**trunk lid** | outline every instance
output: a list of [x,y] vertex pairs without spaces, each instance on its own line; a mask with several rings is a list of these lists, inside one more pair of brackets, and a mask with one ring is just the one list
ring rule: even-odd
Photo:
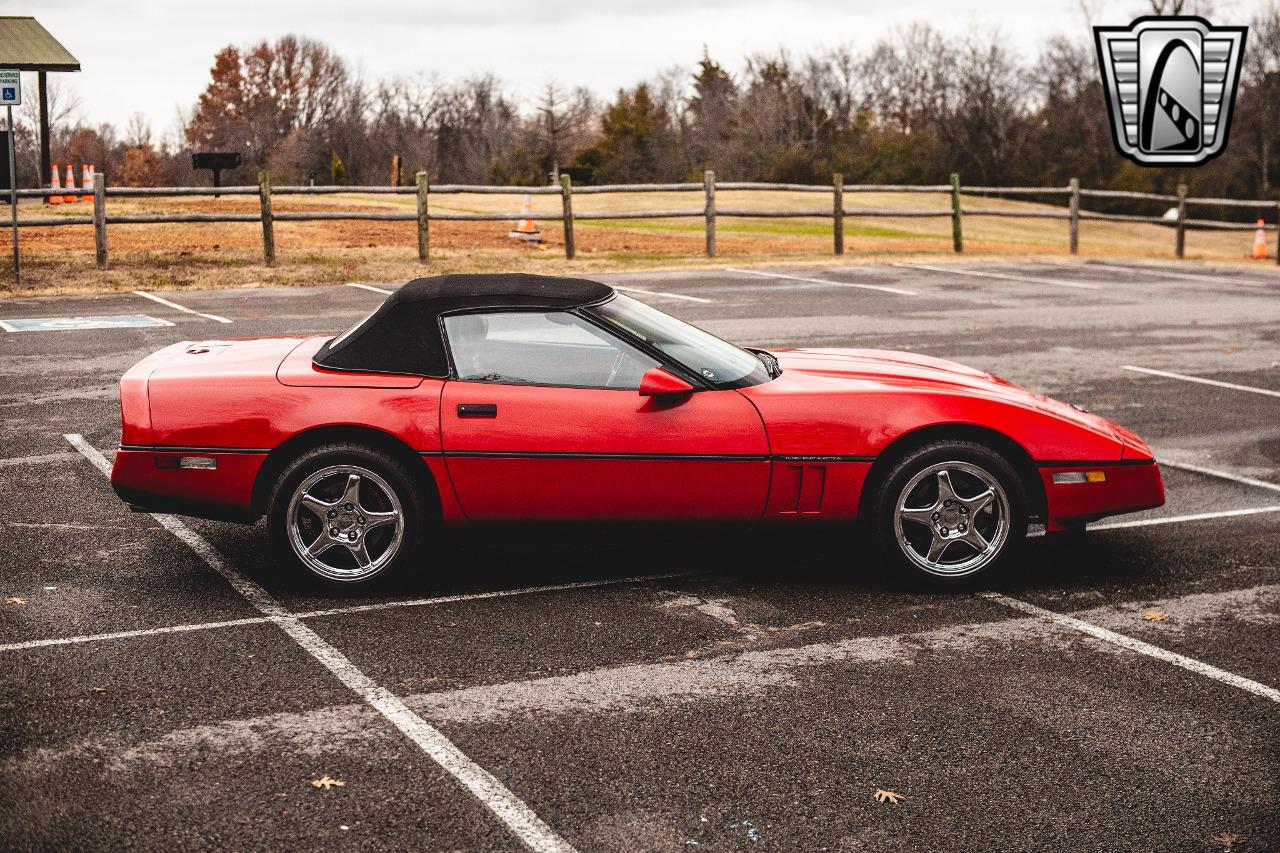
[[151,382],[173,380],[230,377],[272,376],[283,359],[305,339],[296,337],[286,338],[263,338],[187,341],[169,347],[152,357],[159,356],[150,375]]

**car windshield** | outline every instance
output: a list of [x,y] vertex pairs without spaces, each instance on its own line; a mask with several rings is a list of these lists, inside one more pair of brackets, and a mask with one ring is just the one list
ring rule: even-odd
[[766,361],[747,351],[629,297],[619,294],[605,302],[587,309],[593,315],[628,332],[701,376],[717,388],[739,388],[766,382],[776,374]]

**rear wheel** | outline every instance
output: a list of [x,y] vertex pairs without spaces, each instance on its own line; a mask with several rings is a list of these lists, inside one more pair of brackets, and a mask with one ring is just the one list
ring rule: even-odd
[[365,585],[392,575],[411,559],[421,540],[423,502],[409,472],[400,461],[383,452],[355,444],[333,444],[308,450],[286,467],[270,498],[269,526],[278,551],[298,569],[329,584],[347,586]]
[[1007,460],[985,445],[960,441],[933,442],[910,453],[891,469],[877,495],[875,506],[875,534],[883,554],[892,564],[937,582],[957,582],[994,569],[1004,563],[1026,536],[1027,502],[1020,477]]

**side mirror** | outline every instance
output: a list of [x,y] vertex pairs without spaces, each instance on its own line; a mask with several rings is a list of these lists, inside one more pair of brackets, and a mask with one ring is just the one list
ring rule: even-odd
[[645,372],[641,379],[639,386],[639,395],[646,397],[659,397],[692,393],[693,388],[690,384],[658,366]]

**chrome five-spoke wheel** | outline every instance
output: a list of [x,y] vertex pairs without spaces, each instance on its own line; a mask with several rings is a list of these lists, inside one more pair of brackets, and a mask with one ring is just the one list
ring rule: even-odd
[[377,473],[355,464],[333,464],[317,470],[300,481],[291,494],[286,517],[289,544],[298,559],[315,573],[331,581],[344,582],[364,581],[379,573],[395,559],[404,538],[405,511],[394,489]]
[[954,578],[978,572],[999,557],[1009,535],[1011,514],[1009,498],[999,479],[979,465],[955,460],[932,464],[913,475],[898,493],[893,512],[894,533],[901,551],[910,562],[928,574]]

